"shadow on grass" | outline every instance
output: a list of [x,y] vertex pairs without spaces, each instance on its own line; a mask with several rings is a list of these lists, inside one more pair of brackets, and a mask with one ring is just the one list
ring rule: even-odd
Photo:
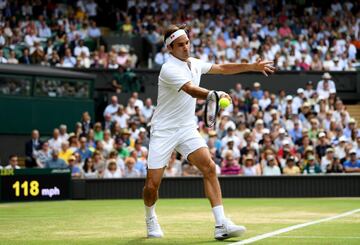
[[165,238],[159,239],[154,238],[150,239],[145,237],[138,237],[140,238],[133,239],[127,242],[126,244],[133,245],[144,244],[149,245],[168,244],[217,244],[225,244],[232,243],[240,241],[236,239],[230,239],[222,241],[218,241],[214,239],[201,241],[201,240],[192,241],[186,240],[182,241],[179,239],[169,239]]

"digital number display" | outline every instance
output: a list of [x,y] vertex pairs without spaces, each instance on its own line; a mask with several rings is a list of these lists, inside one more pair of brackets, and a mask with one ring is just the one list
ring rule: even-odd
[[14,170],[5,172],[3,171],[0,172],[0,188],[1,192],[0,201],[16,201],[39,200],[51,200],[70,199],[70,185],[71,181],[69,172],[64,172],[54,173],[50,170],[38,169],[39,170],[23,171]]

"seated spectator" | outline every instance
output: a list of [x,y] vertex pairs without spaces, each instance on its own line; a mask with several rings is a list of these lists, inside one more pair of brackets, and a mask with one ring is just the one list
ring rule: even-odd
[[221,157],[225,159],[227,154],[231,152],[232,156],[233,159],[234,157],[234,161],[238,162],[240,158],[240,152],[238,148],[234,146],[234,142],[232,138],[229,138],[227,144],[224,148],[222,152],[222,153]]
[[328,165],[327,164],[326,173],[342,173],[344,172],[344,168],[340,161],[340,159],[335,155],[334,154],[334,158],[332,162]]
[[19,63],[22,64],[32,64],[31,58],[29,53],[29,49],[28,48],[24,48],[22,54],[22,55],[19,59]]
[[62,139],[59,137],[60,135],[59,129],[55,128],[53,131],[53,136],[50,140],[49,138],[49,145],[52,150],[55,149],[59,151],[61,149]]
[[351,158],[343,163],[344,167],[346,173],[360,173],[360,161],[358,158],[357,160],[356,151],[355,149],[351,149],[349,153],[350,157]]
[[264,94],[263,90],[260,89],[261,86],[260,83],[256,82],[253,85],[254,89],[251,93],[251,95],[252,97],[258,99],[256,100],[260,100],[263,96],[263,92]]
[[90,151],[89,147],[87,145],[87,138],[85,137],[80,137],[80,146],[77,152],[83,160],[91,157],[92,155],[92,151]]
[[86,158],[83,166],[82,173],[83,178],[88,179],[93,179],[98,177],[98,173],[95,169],[92,158],[88,157],[90,158]]
[[221,164],[222,165],[221,170],[221,174],[224,175],[239,175],[243,173],[242,169],[235,159],[233,155],[233,154],[232,150],[227,150],[223,161]]
[[315,158],[314,155],[309,155],[307,159],[308,160],[306,166],[304,167],[303,174],[316,174],[321,173],[321,169],[319,164],[317,163]]
[[263,169],[263,174],[264,176],[268,176],[281,175],[281,172],[279,167],[274,156],[275,155],[268,155],[267,158],[267,164]]
[[95,171],[96,169],[101,177],[103,175],[106,168],[106,165],[104,157],[101,153],[102,152],[95,150],[92,156],[92,157],[94,165]]
[[105,179],[112,178],[120,178],[122,177],[122,173],[115,160],[111,160],[108,164],[107,169],[105,170],[103,178]]
[[136,160],[132,157],[127,157],[125,160],[125,168],[124,177],[128,178],[139,177],[140,177],[140,172],[134,167],[136,162]]
[[331,80],[331,75],[327,72],[323,74],[322,79],[324,80],[320,80],[317,85],[317,93],[318,93],[320,98],[324,98],[326,99],[329,97],[331,89],[332,91],[333,89],[336,93],[336,87],[334,81]]
[[299,167],[295,165],[295,158],[291,156],[292,157],[287,158],[286,163],[286,165],[283,170],[283,174],[286,175],[299,175],[301,172]]
[[53,149],[52,152],[52,158],[45,163],[45,168],[51,168],[55,169],[60,168],[68,168],[68,166],[64,160],[59,158],[58,156],[59,154],[59,150],[55,149]]
[[20,169],[20,166],[18,166],[18,156],[14,154],[12,155],[10,155],[9,158],[9,163],[6,167],[5,165],[5,169]]
[[75,155],[74,157],[73,155],[68,158],[68,163],[69,167],[71,170],[71,174],[72,178],[80,178],[81,176],[81,169],[76,164],[76,160]]
[[182,165],[182,176],[201,176],[202,174],[200,170],[194,165],[191,163],[187,161]]
[[325,156],[321,157],[321,164],[320,164],[322,172],[324,173],[327,172],[328,165],[332,164],[334,161],[334,149],[330,147],[331,148],[327,148],[326,151]]
[[165,47],[163,47],[160,52],[158,52],[155,56],[155,60],[154,58],[155,64],[158,66],[156,67],[161,67],[167,60],[169,57],[169,55]]
[[261,171],[259,165],[260,164],[256,164],[254,156],[252,154],[248,154],[245,158],[244,160],[243,173],[246,176],[254,176],[261,175]]
[[181,161],[177,159],[176,158],[177,153],[174,151],[171,155],[169,162],[165,169],[164,174],[165,177],[176,177],[181,176],[182,172],[181,171]]
[[103,113],[104,117],[107,114],[109,114],[113,116],[115,115],[118,110],[118,109],[120,105],[118,103],[118,97],[116,96],[112,96],[111,99],[111,103],[107,105]]
[[78,57],[82,54],[80,53],[84,53],[85,58],[90,56],[90,52],[88,47],[84,45],[84,41],[85,40],[81,39],[76,47],[75,47],[74,51],[74,55],[77,57]]
[[104,137],[104,131],[102,130],[102,126],[100,122],[98,122],[94,124],[94,140],[97,141],[102,141]]
[[68,163],[68,159],[69,159],[71,155],[72,157],[73,151],[69,148],[69,144],[68,141],[63,141],[61,144],[61,148],[59,152],[59,158],[64,160],[67,164]]
[[36,162],[38,167],[42,168],[46,165],[44,164],[51,159],[51,151],[49,147],[49,143],[46,141],[47,142],[43,142],[41,146],[41,149],[35,153]]

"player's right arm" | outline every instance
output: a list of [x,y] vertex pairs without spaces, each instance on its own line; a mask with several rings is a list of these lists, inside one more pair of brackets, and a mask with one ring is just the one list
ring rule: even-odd
[[[206,100],[210,91],[206,89],[195,85],[190,81],[189,81],[182,86],[180,90],[182,90],[194,98]],[[224,97],[230,100],[231,102],[231,97],[226,93],[221,91],[220,94],[220,98],[222,98]]]

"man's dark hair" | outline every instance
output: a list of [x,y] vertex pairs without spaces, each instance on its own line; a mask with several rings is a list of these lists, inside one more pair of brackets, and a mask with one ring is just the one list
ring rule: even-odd
[[17,154],[11,154],[8,159],[10,160],[14,157],[18,157]]
[[[165,29],[164,34],[164,44],[166,40],[171,34],[172,34],[178,30],[182,29],[187,33],[188,33],[187,26],[186,24],[178,24],[176,25],[171,25],[167,28]],[[172,47],[173,44],[171,42],[170,46]]]

